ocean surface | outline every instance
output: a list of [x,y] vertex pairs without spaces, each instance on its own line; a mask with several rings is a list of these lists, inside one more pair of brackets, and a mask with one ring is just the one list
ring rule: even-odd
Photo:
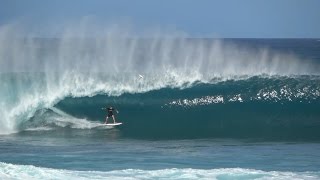
[[[177,37],[137,38],[129,38],[120,33],[111,32],[101,39],[85,38],[73,38],[67,34],[61,38],[24,38],[12,36],[13,31],[0,29],[0,179],[320,179],[320,41],[316,39],[208,39]],[[106,112],[101,108],[114,106],[119,112],[115,113],[116,121],[124,123],[120,126],[108,127],[101,125],[105,120]]]

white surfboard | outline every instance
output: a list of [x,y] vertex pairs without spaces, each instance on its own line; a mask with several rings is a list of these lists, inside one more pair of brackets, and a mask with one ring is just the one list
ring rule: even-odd
[[111,123],[103,124],[101,125],[110,126],[117,126],[123,124],[120,122],[116,123]]

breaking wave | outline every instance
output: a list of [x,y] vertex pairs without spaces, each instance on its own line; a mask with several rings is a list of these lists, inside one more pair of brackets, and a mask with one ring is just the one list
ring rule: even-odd
[[[256,46],[248,45],[232,40],[206,39],[195,39],[189,38],[183,33],[155,33],[147,37],[138,37],[133,33],[120,26],[113,26],[98,30],[102,33],[95,37],[89,36],[87,32],[91,27],[85,24],[80,26],[66,27],[60,38],[37,38],[26,36],[22,36],[18,25],[4,25],[0,27],[0,116],[0,134],[6,134],[32,128],[40,128],[38,124],[63,127],[84,128],[90,128],[96,125],[94,121],[101,121],[104,115],[100,113],[93,114],[94,110],[85,115],[80,112],[74,112],[78,104],[73,107],[61,107],[72,98],[76,100],[89,97],[90,107],[99,108],[108,104],[118,105],[126,112],[137,104],[147,104],[151,106],[143,106],[143,114],[152,113],[155,109],[159,113],[169,114],[175,119],[184,119],[183,110],[178,110],[178,114],[174,115],[171,109],[217,104],[223,109],[223,113],[235,112],[238,105],[230,102],[256,103],[260,101],[285,103],[289,101],[307,103],[313,108],[319,101],[319,65],[317,61],[286,52],[279,52],[264,45]],[[161,96],[167,92],[175,94],[175,96],[159,99],[148,96],[154,94]],[[196,114],[204,114],[204,118],[213,117],[208,112],[202,113],[191,113],[188,120],[196,118]],[[320,116],[312,110],[305,118],[310,118],[312,122]],[[123,118],[136,120],[143,119],[140,115],[127,114]],[[73,117],[67,117],[61,113],[51,112],[53,108],[60,109]],[[291,108],[287,113],[294,111],[301,106],[294,104]],[[214,119],[222,119],[222,113],[217,113]],[[188,95],[178,95],[190,91],[195,91]],[[53,113],[60,117],[52,121]],[[131,96],[133,100],[126,100],[121,98]],[[97,100],[102,95],[105,102]],[[161,107],[165,112],[152,107]],[[242,115],[242,119],[249,117]],[[135,126],[128,126],[135,130]],[[156,122],[161,120],[152,120]]]

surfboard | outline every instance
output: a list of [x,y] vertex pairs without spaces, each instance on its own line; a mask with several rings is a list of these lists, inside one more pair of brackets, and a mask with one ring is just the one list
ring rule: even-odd
[[110,126],[117,126],[123,124],[120,122],[116,123],[111,123],[103,124],[101,125]]

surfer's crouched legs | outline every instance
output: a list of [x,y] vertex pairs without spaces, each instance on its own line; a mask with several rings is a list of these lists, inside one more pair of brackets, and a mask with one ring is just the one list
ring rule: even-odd
[[[114,115],[111,116],[113,118],[113,122],[116,123]],[[107,116],[106,119],[105,123],[106,125],[109,117],[109,116]]]
[[114,115],[112,115],[112,116],[114,123],[116,123]]
[[106,116],[105,124],[107,124],[108,118],[108,116]]

